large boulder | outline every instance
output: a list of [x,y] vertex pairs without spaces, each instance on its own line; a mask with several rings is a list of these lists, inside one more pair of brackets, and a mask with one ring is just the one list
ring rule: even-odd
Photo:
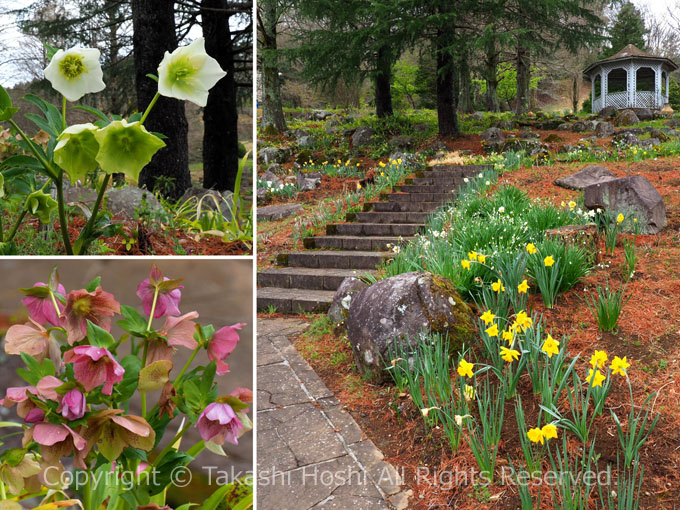
[[603,182],[586,187],[584,191],[584,206],[590,209],[604,208],[616,213],[634,214],[645,227],[645,233],[655,234],[662,230],[667,224],[665,207],[661,195],[645,177],[640,176],[624,177]]
[[596,165],[592,165],[585,168],[574,174],[559,178],[554,181],[555,185],[568,189],[577,190],[582,190],[588,186],[617,178],[611,171],[604,167]]
[[596,137],[601,138],[606,138],[612,136],[615,130],[614,126],[611,122],[599,122],[595,129],[594,133]]
[[292,152],[289,148],[283,147],[267,147],[259,150],[259,156],[261,160],[265,165],[269,165],[273,163],[281,164],[286,162],[292,156]]
[[353,298],[360,292],[369,287],[364,281],[359,278],[350,275],[343,280],[333,296],[332,303],[328,312],[328,316],[333,322],[337,324],[345,322]]
[[164,209],[154,195],[147,190],[133,186],[129,186],[124,188],[113,188],[106,192],[106,200],[107,208],[114,216],[118,216],[130,219],[134,219],[136,215],[142,212],[158,212]]
[[639,123],[641,121],[633,110],[628,109],[621,112],[616,118],[614,122],[617,127],[620,126],[634,125]]
[[302,136],[297,139],[297,143],[300,148],[313,148],[316,144],[316,140],[313,136],[309,135],[306,135]]
[[379,281],[359,293],[352,299],[347,318],[348,336],[359,372],[369,379],[378,382],[386,379],[385,364],[388,360],[390,348],[395,341],[403,345],[410,344],[425,330],[448,335],[452,350],[458,350],[465,344],[470,344],[475,338],[475,325],[473,313],[469,306],[461,299],[451,281],[443,277],[421,272],[409,272]]
[[370,144],[372,138],[375,133],[374,129],[368,126],[359,126],[354,132],[352,136],[352,146],[357,147],[361,147]]
[[610,105],[600,110],[598,114],[598,119],[609,119],[615,117],[617,110],[615,107]]
[[637,118],[641,121],[645,121],[652,120],[654,119],[654,115],[652,111],[648,108],[641,108],[636,111]]
[[479,136],[488,143],[486,144],[501,144],[505,141],[505,137],[502,132],[500,128],[496,127],[490,127]]
[[612,141],[614,145],[621,147],[626,146],[640,146],[640,139],[634,134],[629,131],[625,131],[615,135]]

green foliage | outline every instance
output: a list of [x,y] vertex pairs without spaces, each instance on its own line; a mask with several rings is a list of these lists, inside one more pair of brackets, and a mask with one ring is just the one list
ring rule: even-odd
[[676,79],[671,75],[669,82],[669,102],[672,106],[672,108],[676,110],[680,109],[680,85]]
[[400,109],[405,108],[415,108],[417,99],[418,89],[416,83],[418,71],[418,66],[409,63],[404,60],[399,60],[393,67],[392,94],[393,106]]
[[618,290],[611,290],[608,281],[605,289],[597,285],[595,295],[588,294],[584,297],[589,309],[596,320],[601,331],[614,331],[623,307],[632,296],[624,297],[626,285],[622,284]]
[[592,100],[590,96],[584,100],[582,104],[581,110],[583,113],[590,114],[592,113]]
[[632,44],[642,50],[646,50],[645,36],[648,32],[644,20],[642,13],[633,3],[626,1],[621,7],[617,14],[613,24],[609,30],[611,47],[605,51],[604,56],[608,57],[623,49],[627,44]]

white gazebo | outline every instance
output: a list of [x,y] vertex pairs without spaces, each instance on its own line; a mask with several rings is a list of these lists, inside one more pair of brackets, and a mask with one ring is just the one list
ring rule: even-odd
[[618,109],[635,108],[661,109],[668,103],[669,85],[669,74],[679,68],[673,61],[667,58],[647,54],[631,44],[626,47],[611,57],[599,61],[589,66],[583,73],[590,79],[592,86],[591,98],[592,102],[592,113],[596,113],[608,106],[613,106]]

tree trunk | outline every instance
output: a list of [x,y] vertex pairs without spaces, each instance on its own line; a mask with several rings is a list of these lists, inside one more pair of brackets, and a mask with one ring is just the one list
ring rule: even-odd
[[451,40],[453,35],[450,29],[446,32],[438,30],[436,45],[437,75],[436,87],[437,99],[438,127],[440,136],[455,136],[459,135],[459,131],[458,120],[456,110],[456,98],[454,66],[454,59],[449,49],[451,45],[447,43]]
[[474,105],[472,95],[472,89],[471,76],[468,61],[468,51],[464,49],[460,56],[458,70],[459,71],[460,95],[459,109],[465,113],[474,113]]
[[572,76],[572,109],[574,114],[577,114],[579,109],[580,84],[581,76],[577,73]]
[[287,129],[283,109],[281,94],[281,82],[277,51],[277,26],[278,22],[277,9],[277,3],[273,0],[264,0],[259,3],[261,41],[260,50],[262,56],[260,60],[262,77],[262,114],[261,129],[282,132]]
[[377,60],[377,69],[375,77],[375,95],[376,115],[381,118],[393,115],[393,111],[391,91],[391,69],[392,63],[391,54],[388,47],[383,46],[378,49]]
[[498,67],[498,53],[496,49],[495,39],[491,39],[486,46],[486,67],[485,71],[486,91],[486,110],[492,112],[499,112],[500,108],[497,91],[498,85],[497,69]]
[[[162,133],[168,138],[164,140],[167,146],[160,150],[140,174],[139,185],[153,191],[158,181],[160,191],[170,198],[179,198],[191,184],[188,163],[188,127],[183,102],[172,98],[160,97],[145,122],[145,126],[149,131]],[[165,0],[132,0],[133,26],[133,43],[137,100],[139,110],[144,111],[158,90],[158,84],[145,75],[151,73],[156,74],[158,66],[163,58],[165,51],[173,51],[177,46],[175,28],[173,3]]]
[[238,168],[238,116],[236,98],[236,87],[231,35],[229,25],[229,17],[227,0],[202,0],[201,11],[203,30],[207,53],[217,60],[221,67],[227,74],[210,91],[207,103],[203,113],[204,125],[203,152],[203,161],[204,187],[222,191],[229,190],[233,192]]
[[516,64],[517,76],[517,88],[515,114],[519,115],[525,114],[529,111],[530,103],[530,82],[531,78],[530,57],[530,50],[519,43],[517,49],[517,60]]

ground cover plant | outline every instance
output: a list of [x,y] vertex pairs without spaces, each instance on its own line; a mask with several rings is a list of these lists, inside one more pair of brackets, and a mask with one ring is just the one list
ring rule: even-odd
[[[199,324],[199,311],[180,314],[189,304],[182,301],[182,279],[167,277],[153,264],[148,278],[135,285],[144,313],[139,313],[135,307],[118,302],[114,295],[103,290],[100,276],[81,289],[67,291],[59,280],[56,266],[46,281],[22,290],[29,321],[8,327],[3,343],[4,353],[21,358],[26,367],[16,371],[27,385],[7,388],[0,405],[16,409],[16,417],[0,423],[3,444],[18,435],[22,439],[16,447],[5,446],[0,452],[0,504],[9,510],[22,509],[20,502],[37,502],[39,508],[79,507],[86,510],[109,508],[120,510],[135,509],[141,506],[165,507],[168,489],[177,481],[177,470],[185,470],[203,449],[224,456],[224,441],[237,445],[239,437],[253,428],[248,415],[253,393],[249,388],[234,388],[229,395],[219,395],[216,383],[229,369],[227,358],[239,344],[239,331],[244,324],[222,325]],[[227,497],[237,509],[252,506],[252,492],[246,480],[237,480],[216,489],[205,501],[184,501],[178,508],[216,509]],[[191,353],[181,370],[171,377],[176,351],[186,349]],[[118,339],[110,333],[113,319],[125,333]],[[190,445],[186,433],[195,427],[201,439]],[[206,350],[208,364],[194,363],[198,352]]]
[[[71,108],[89,113],[96,119],[91,123],[68,125],[69,103],[78,101],[86,94],[99,92],[104,89],[99,50],[90,48],[73,48],[66,50],[47,47],[50,63],[44,72],[45,77],[62,97],[61,109],[30,93],[24,99],[36,107],[41,114],[27,113],[26,117],[41,131],[31,139],[13,119],[18,113],[5,89],[0,87],[0,121],[9,125],[4,142],[8,154],[0,160],[4,224],[0,226],[0,251],[5,254],[16,254],[28,248],[19,236],[23,221],[35,218],[48,230],[55,228],[53,240],[58,237],[62,252],[70,256],[91,253],[96,240],[126,234],[104,207],[105,194],[115,175],[136,183],[142,170],[156,153],[166,145],[163,134],[147,132],[144,123],[160,96],[172,97],[204,106],[210,89],[225,75],[216,60],[206,54],[203,38],[199,38],[191,44],[168,53],[158,67],[158,76],[149,75],[148,79],[158,81],[158,90],[144,112],[137,112],[125,118],[115,115],[109,116],[96,108],[80,105]],[[252,213],[243,202],[240,187],[247,156],[239,166],[235,192],[230,200],[223,199],[212,208],[202,207],[204,199],[173,205],[170,209],[178,211],[165,222],[164,228],[189,231],[199,236],[212,235],[229,242],[248,243],[252,240]],[[64,194],[66,186],[74,186],[78,182],[96,192],[92,203],[79,202],[78,207],[85,216],[75,216],[75,209],[69,209]],[[142,205],[135,218],[141,223],[149,222],[150,216]],[[137,228],[134,243],[142,244],[148,229]],[[188,65],[192,58],[201,65]]]

